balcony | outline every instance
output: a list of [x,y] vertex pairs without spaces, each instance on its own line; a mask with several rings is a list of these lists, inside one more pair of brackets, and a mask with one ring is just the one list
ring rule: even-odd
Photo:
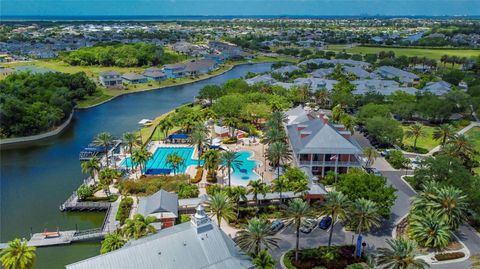
[[361,165],[359,161],[338,161],[337,163],[334,161],[324,161],[326,162],[320,161],[299,161],[300,165],[306,165],[311,166],[309,165],[316,166],[329,166],[334,167],[332,166],[343,167],[357,167],[361,166]]

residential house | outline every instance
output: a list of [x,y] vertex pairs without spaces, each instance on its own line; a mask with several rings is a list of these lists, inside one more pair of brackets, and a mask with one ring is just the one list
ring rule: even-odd
[[451,91],[451,89],[452,85],[449,83],[445,81],[441,80],[442,81],[434,82],[428,82],[425,87],[422,88],[422,91],[429,92],[434,94],[438,96],[446,94]]
[[175,64],[170,64],[164,65],[164,67],[163,69],[168,78],[180,78],[186,75],[185,71],[186,65],[185,63],[177,63]]
[[121,74],[117,72],[113,71],[104,71],[99,74],[99,83],[105,87],[114,87],[120,85],[122,85],[122,81]]
[[262,75],[256,76],[255,77],[248,79],[245,80],[249,86],[259,83],[265,83],[271,85],[277,82],[274,78],[272,78],[270,74],[266,74]]
[[185,71],[186,73],[187,74],[191,76],[195,76],[208,73],[208,72],[213,71],[216,67],[217,69],[217,64],[214,60],[208,59],[200,59],[196,60],[192,60],[186,63]]
[[288,65],[276,69],[271,72],[273,73],[282,74],[280,75],[284,76],[290,73],[294,72],[298,70],[302,70],[300,68],[294,65]]
[[369,78],[374,79],[379,77],[377,74],[373,73],[371,73],[358,66],[343,66],[342,69],[343,73],[348,74],[352,74],[361,79]]
[[294,84],[297,86],[302,86],[304,85],[310,88],[311,91],[315,91],[323,89],[325,89],[328,91],[332,91],[334,85],[338,83],[338,81],[334,80],[323,79],[317,78],[298,78],[294,80]]
[[317,78],[324,78],[328,76],[334,72],[334,68],[320,68],[315,70],[310,73],[312,77]]
[[225,268],[234,269],[251,269],[255,268],[248,256],[242,254],[235,244],[235,242],[220,229],[207,215],[202,205],[199,205],[191,221],[158,231],[157,233],[137,240],[130,241],[123,247],[117,250],[81,261],[66,266],[66,269],[127,269],[136,268],[149,269],[166,268],[189,269],[221,269]]
[[410,84],[416,84],[419,80],[420,79],[417,75],[392,66],[381,66],[374,72],[381,76],[386,78],[393,79],[398,78],[398,79],[401,83]]
[[152,67],[153,68],[148,68],[144,70],[143,75],[144,76],[149,80],[154,81],[161,81],[166,79],[167,77],[165,73],[160,68]]
[[290,145],[292,149],[295,163],[300,167],[304,167],[310,169],[313,175],[324,177],[328,171],[333,171],[339,173],[346,173],[351,168],[359,168],[362,166],[360,156],[362,152],[361,148],[352,136],[350,131],[346,130],[344,126],[330,123],[327,117],[321,113],[307,112],[300,107],[296,107],[286,113],[288,119],[285,125],[287,132]]
[[152,216],[156,218],[159,228],[166,228],[174,226],[176,220],[178,216],[178,198],[177,194],[168,192],[163,189],[149,196],[145,197],[140,197],[139,200],[137,213],[138,213],[144,216]]
[[129,72],[131,73],[126,73],[121,76],[123,77],[121,77],[124,82],[131,84],[136,84],[145,83],[149,80],[144,75],[133,72]]

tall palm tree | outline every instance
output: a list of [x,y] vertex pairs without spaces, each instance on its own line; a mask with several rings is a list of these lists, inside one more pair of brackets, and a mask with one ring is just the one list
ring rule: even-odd
[[414,142],[413,147],[414,151],[416,151],[416,147],[418,138],[425,136],[425,133],[423,129],[423,126],[417,123],[410,126],[408,130],[406,130],[405,134],[407,138],[414,138]]
[[467,196],[462,194],[464,193],[460,190],[452,186],[447,186],[437,189],[437,194],[428,202],[427,206],[433,211],[445,220],[452,230],[457,230],[460,225],[466,218],[466,213],[468,209]]
[[167,138],[169,134],[169,132],[175,125],[173,122],[171,117],[169,116],[166,117],[158,123],[157,127],[159,130],[159,131],[163,132],[164,138]]
[[130,154],[131,157],[133,153],[133,148],[141,144],[141,142],[136,134],[131,132],[127,132],[123,134],[123,142],[127,145],[127,149]]
[[237,236],[235,240],[239,247],[244,251],[248,253],[252,253],[255,257],[260,253],[262,246],[266,247],[267,249],[271,249],[274,247],[278,247],[278,239],[274,237],[274,233],[271,228],[271,225],[264,220],[255,218],[249,220],[247,224],[242,231],[239,231]]
[[256,269],[274,269],[275,263],[276,263],[272,256],[269,254],[267,250],[264,249],[258,253],[254,258],[252,262],[256,267]]
[[257,211],[258,209],[258,204],[259,206],[258,199],[258,194],[262,194],[265,198],[265,196],[269,189],[267,184],[258,179],[259,180],[255,180],[249,181],[248,186],[250,187],[248,191],[249,194],[253,194],[253,198],[257,206]]
[[451,138],[455,135],[455,131],[451,125],[447,124],[443,124],[438,127],[437,127],[433,133],[433,138],[436,140],[441,140],[441,145],[444,146],[447,140]]
[[166,160],[166,164],[170,166],[172,169],[174,173],[175,176],[181,167],[185,165],[185,159],[183,158],[178,154],[174,152],[167,155]]
[[190,137],[190,143],[196,146],[197,151],[198,155],[197,167],[200,167],[200,163],[201,159],[200,156],[202,156],[203,152],[203,147],[207,142],[208,144],[208,131],[204,125],[200,123],[194,127],[192,133]]
[[334,226],[337,220],[339,219],[343,221],[347,220],[347,214],[351,206],[347,196],[340,192],[332,191],[327,194],[326,198],[326,202],[325,202],[321,211],[321,215],[330,215],[332,219],[332,225],[330,229],[329,239],[328,244],[328,249],[330,249]]
[[295,198],[289,202],[286,212],[287,216],[287,223],[291,223],[295,226],[296,232],[295,258],[296,263],[298,260],[298,255],[300,235],[300,228],[306,217],[308,217],[311,213],[308,203],[299,198]]
[[422,259],[414,259],[419,253],[417,248],[417,244],[415,241],[403,238],[397,239],[387,239],[386,241],[389,247],[390,248],[380,248],[379,253],[378,264],[383,265],[385,269],[423,269],[431,266]]
[[35,254],[36,248],[34,247],[28,246],[26,240],[15,239],[7,243],[8,247],[0,252],[2,268],[9,269],[28,269],[32,268],[36,260],[36,252]]
[[108,154],[109,146],[111,146],[113,143],[113,137],[110,133],[106,132],[101,132],[103,133],[99,133],[95,138],[93,142],[94,145],[103,147],[106,158],[106,165],[108,168],[109,164],[109,158]]
[[219,151],[211,149],[207,151],[202,155],[202,159],[204,160],[204,164],[210,174],[212,178],[215,178],[218,167],[220,164],[220,156]]
[[363,154],[367,159],[366,167],[369,167],[374,164],[375,159],[378,158],[379,155],[375,148],[368,146],[370,147],[365,147],[363,150]]
[[268,160],[274,164],[277,168],[277,178],[281,177],[280,176],[280,167],[281,163],[292,159],[291,151],[290,150],[287,144],[280,142],[273,142],[269,147],[267,151],[267,156]]
[[277,142],[284,142],[286,138],[286,134],[285,133],[282,129],[278,128],[269,128],[265,133],[266,140],[271,144]]
[[475,148],[471,141],[464,135],[460,134],[455,136],[451,139],[448,142],[453,145],[459,155],[470,156],[474,154],[475,152]]
[[330,104],[330,98],[327,90],[326,89],[322,89],[318,91],[315,94],[317,104],[322,108],[328,107]]
[[118,231],[111,233],[106,235],[104,240],[102,241],[101,246],[100,253],[103,254],[119,249],[124,246],[127,241]]
[[276,111],[272,113],[269,120],[268,120],[266,124],[267,128],[271,128],[278,129],[282,128],[283,124],[287,119],[287,117],[283,112],[279,111]]
[[241,166],[243,162],[240,158],[240,154],[236,152],[232,151],[224,151],[220,156],[221,161],[223,165],[223,166],[227,168],[228,176],[228,186],[231,186],[231,170],[234,169],[240,169]]
[[81,163],[81,169],[82,173],[87,174],[94,179],[94,184],[95,182],[95,173],[98,173],[100,170],[100,162],[98,158],[94,157],[92,157],[92,158],[88,160]]
[[273,180],[272,183],[272,191],[277,192],[278,192],[280,197],[280,201],[282,201],[283,203],[282,193],[288,191],[290,186],[289,181],[286,177],[282,176],[278,178]]
[[429,212],[421,214],[410,214],[409,218],[409,222],[408,231],[409,236],[421,245],[425,247],[441,248],[446,247],[449,243],[452,237],[452,232],[449,227],[445,220],[432,212]]
[[132,167],[136,166],[133,164],[139,165],[140,167],[140,175],[142,175],[146,168],[146,164],[151,157],[153,155],[144,147],[140,147],[142,148],[136,148],[133,152],[131,157]]
[[236,210],[237,220],[239,216],[240,202],[242,201],[246,201],[247,199],[246,194],[247,196],[247,190],[245,187],[241,186],[233,186],[235,187],[230,187],[226,188],[226,192],[229,197],[236,205]]
[[342,117],[345,113],[341,105],[339,104],[332,109],[332,120],[336,122],[339,122]]
[[155,227],[151,224],[156,221],[155,217],[151,216],[145,217],[144,216],[140,214],[136,214],[133,219],[127,219],[125,223],[125,227],[122,230],[122,234],[128,238],[132,238],[137,239],[152,233],[156,233]]
[[110,194],[109,190],[109,186],[113,183],[114,179],[120,177],[120,173],[117,170],[109,168],[104,168],[106,169],[101,170],[99,174],[99,177],[100,185],[104,191],[107,196],[111,195]]
[[229,127],[230,132],[230,136],[233,137],[235,136],[235,129],[238,125],[239,121],[235,118],[229,117],[223,120],[223,124]]
[[218,226],[220,229],[222,218],[227,222],[235,218],[235,214],[234,207],[231,201],[227,195],[223,192],[218,192],[215,194],[210,196],[208,201],[206,201],[207,209],[210,213],[210,217],[216,217]]
[[376,203],[372,201],[362,198],[358,198],[353,204],[349,217],[358,236],[360,236],[364,233],[369,231],[371,228],[380,226],[380,217]]

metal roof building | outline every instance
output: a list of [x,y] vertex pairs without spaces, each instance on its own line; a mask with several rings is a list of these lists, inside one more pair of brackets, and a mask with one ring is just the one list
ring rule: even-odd
[[177,194],[168,192],[162,189],[152,195],[145,197],[140,197],[139,200],[138,209],[137,213],[138,213],[144,216],[160,214],[171,214],[175,216],[173,217],[178,217],[178,198]]

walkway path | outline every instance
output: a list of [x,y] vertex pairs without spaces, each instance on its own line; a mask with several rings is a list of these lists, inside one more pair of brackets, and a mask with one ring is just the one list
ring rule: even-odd
[[102,228],[102,232],[104,233],[108,233],[112,232],[116,230],[118,226],[118,221],[116,221],[116,214],[119,208],[119,206],[121,199],[119,198],[114,202],[112,203],[110,208],[108,211],[106,217],[105,215],[105,220]]

